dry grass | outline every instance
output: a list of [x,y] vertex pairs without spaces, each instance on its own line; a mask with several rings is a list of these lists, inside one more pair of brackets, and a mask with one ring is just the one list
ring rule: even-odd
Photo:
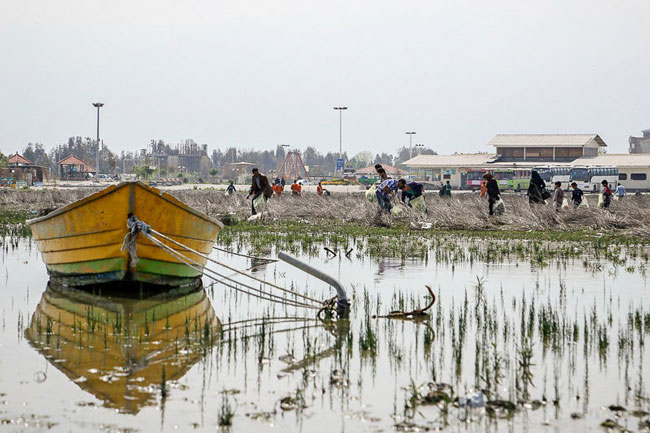
[[[613,201],[609,211],[597,208],[597,196],[589,194],[588,198],[591,208],[565,209],[558,213],[549,206],[540,205],[531,207],[523,195],[505,194],[506,213],[498,217],[488,217],[487,200],[474,194],[456,194],[450,199],[442,199],[437,194],[427,195],[428,215],[409,209],[399,219],[379,212],[377,204],[367,201],[362,194],[341,194],[325,198],[310,194],[299,199],[287,195],[269,200],[262,223],[269,224],[280,221],[306,221],[320,224],[351,223],[372,226],[388,226],[398,223],[408,223],[414,228],[431,226],[440,229],[469,230],[568,231],[573,230],[616,231],[650,238],[650,196],[637,197],[631,196],[619,201]],[[0,190],[0,206],[10,209],[47,211],[72,202],[96,191],[96,189],[49,189],[45,190]],[[171,193],[191,206],[210,215],[223,219],[244,220],[250,216],[250,202],[241,194],[227,196],[222,192],[206,190],[182,190]]]

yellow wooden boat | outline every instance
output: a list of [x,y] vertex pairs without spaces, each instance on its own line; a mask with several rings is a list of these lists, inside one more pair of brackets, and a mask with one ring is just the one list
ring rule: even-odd
[[136,413],[144,406],[156,404],[164,380],[173,381],[182,378],[192,366],[209,354],[211,348],[219,341],[221,325],[203,288],[177,288],[135,298],[133,290],[126,290],[119,295],[107,298],[81,290],[49,284],[25,332],[26,339],[54,366],[81,388],[97,397],[107,407],[116,408],[125,413]]
[[[201,273],[156,245],[142,235],[137,238],[137,264],[132,268],[129,253],[122,248],[124,238],[128,231],[127,219],[131,214],[166,236],[203,254],[209,255],[216,237],[223,226],[220,222],[186,205],[174,197],[139,182],[125,182],[107,188],[52,212],[45,216],[28,221],[51,278],[67,285],[76,286],[123,280],[174,286],[189,284],[200,277]],[[205,259],[170,242],[162,242],[204,266]]]

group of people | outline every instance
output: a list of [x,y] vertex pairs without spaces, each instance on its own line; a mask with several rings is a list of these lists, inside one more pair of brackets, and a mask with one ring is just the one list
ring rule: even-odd
[[412,181],[408,182],[404,179],[394,179],[389,176],[381,164],[375,164],[375,170],[379,177],[379,184],[376,188],[375,195],[377,202],[381,211],[390,212],[393,208],[393,198],[397,198],[399,190],[401,193],[401,202],[409,207],[413,207],[426,212],[426,205],[424,199],[424,186],[420,183]]
[[[376,164],[375,169],[379,177],[378,185],[373,186],[374,191],[369,191],[369,198],[375,198],[381,211],[390,213],[394,208],[395,202],[427,212],[426,204],[424,198],[424,185],[417,182],[391,178],[381,164]],[[279,196],[283,193],[285,184],[284,179],[277,178],[271,186],[268,179],[255,167],[252,171],[252,183],[247,195],[247,199],[252,197],[251,206],[252,215],[256,215],[263,204],[274,195]],[[553,193],[548,191],[546,184],[537,171],[533,169],[527,194],[530,204],[541,204],[550,199],[557,212],[564,206],[565,196],[561,182],[555,182]],[[505,211],[505,207],[497,181],[493,174],[488,172],[483,175],[484,180],[481,185],[481,197],[487,196],[489,215],[499,215]],[[571,182],[571,202],[574,209],[584,205],[584,193],[578,186],[577,182]],[[607,181],[602,180],[602,207],[609,208],[612,200],[613,194]],[[295,179],[290,188],[291,195],[299,197],[303,196],[302,185]],[[441,188],[439,192],[441,197],[451,197],[451,186],[449,180]],[[626,195],[625,188],[619,184],[616,189],[616,194],[619,199]],[[317,195],[330,195],[319,181],[317,188]],[[226,190],[229,195],[236,191],[232,181]],[[401,197],[398,196],[401,191]]]
[[[527,193],[530,204],[538,204],[543,203],[550,198],[553,205],[558,213],[564,205],[565,198],[562,183],[558,181],[554,183],[554,190],[552,194],[547,190],[546,184],[537,171],[533,170],[532,172],[530,185]],[[574,209],[576,209],[584,204],[584,193],[575,181],[571,183],[571,202]],[[602,188],[601,192],[602,208],[609,208],[614,195],[607,180],[602,180],[601,184]],[[615,189],[617,198],[622,198],[626,195],[626,191],[623,185],[619,184]]]
[[[284,191],[286,183],[283,178],[276,178],[271,186],[268,178],[260,172],[258,168],[252,168],[252,182],[247,194],[246,199],[251,198],[251,209],[252,215],[256,215],[261,208],[268,199],[274,196],[281,196]],[[290,186],[291,195],[297,197],[303,197],[302,185],[296,178]],[[321,196],[330,194],[319,181],[317,188],[317,194]],[[232,180],[226,190],[227,195],[232,195],[236,190]]]
[[[528,201],[531,205],[544,203],[550,199],[556,211],[560,211],[564,205],[565,200],[561,182],[555,182],[553,193],[547,190],[546,183],[535,169],[531,174],[530,184],[527,191]],[[489,215],[495,215],[494,206],[501,198],[501,193],[499,189],[499,185],[494,177],[491,173],[484,173],[483,178],[487,181],[481,185],[481,196],[488,196]],[[574,209],[576,209],[585,204],[584,191],[581,190],[576,182],[571,182],[571,203]],[[608,182],[604,179],[601,183],[602,187],[601,196],[602,207],[606,209],[610,207],[614,195]],[[616,187],[616,195],[618,199],[623,198],[626,194],[625,187],[620,184]]]
[[[545,182],[536,170],[532,170],[530,184],[527,193],[530,204],[543,204],[549,199],[558,213],[564,205],[565,201],[565,196],[561,182],[555,182],[553,193],[549,192]],[[494,215],[503,212],[505,205],[496,210],[496,205],[502,203],[500,190],[496,178],[489,172],[482,175],[485,180],[481,185],[481,196],[488,196],[489,215]],[[581,190],[576,182],[571,182],[571,204],[574,209],[586,204],[583,191]],[[614,195],[607,180],[601,182],[602,187],[601,194],[601,203],[603,208],[609,208]],[[616,187],[616,197],[620,199],[624,197],[626,193],[624,186],[620,184]]]

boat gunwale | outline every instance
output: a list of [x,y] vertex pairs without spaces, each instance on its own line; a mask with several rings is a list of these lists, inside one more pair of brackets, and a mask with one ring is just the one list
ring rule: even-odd
[[30,226],[39,223],[79,207],[113,193],[120,189],[131,185],[142,188],[144,190],[151,193],[164,200],[168,203],[192,214],[208,222],[216,225],[222,230],[224,226],[223,223],[193,208],[167,193],[147,185],[139,181],[124,181],[116,185],[112,185],[88,196],[79,200],[59,208],[46,215],[25,221]]

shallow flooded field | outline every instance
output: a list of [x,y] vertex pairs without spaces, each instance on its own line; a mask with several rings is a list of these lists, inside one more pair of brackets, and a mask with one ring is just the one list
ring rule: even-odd
[[[350,319],[318,317],[317,311],[276,304],[241,293],[205,278],[203,287],[166,293],[151,290],[112,294],[64,289],[51,285],[34,243],[28,240],[3,245],[0,272],[0,350],[0,431],[95,431],[102,432],[165,431],[305,432],[382,431],[523,431],[542,432],[615,430],[648,431],[650,404],[645,376],[650,371],[645,337],[650,331],[650,293],[646,273],[648,257],[645,248],[632,246],[610,248],[576,243],[572,244],[456,238],[449,236],[427,241],[408,241],[402,254],[391,254],[396,239],[375,240],[347,239],[338,243],[275,243],[343,282],[351,299]],[[321,300],[334,296],[329,286],[282,262],[255,262],[214,250],[213,257],[261,278]],[[278,251],[259,243],[249,252],[250,238],[224,237],[224,248],[275,257]],[[382,318],[393,310],[409,311],[429,303],[427,285],[435,292],[436,301],[426,318]]]

